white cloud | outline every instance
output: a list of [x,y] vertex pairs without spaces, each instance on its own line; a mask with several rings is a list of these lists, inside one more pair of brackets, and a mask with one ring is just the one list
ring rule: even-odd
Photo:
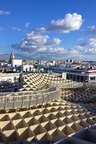
[[96,47],[96,38],[90,38],[89,40],[80,44],[82,47],[86,47],[87,49],[95,47],[94,48]]
[[[82,44],[82,43],[73,47],[69,49],[64,49],[64,47],[60,47],[56,41],[53,46],[53,40],[50,40],[50,43],[48,43],[49,39],[49,37],[45,35],[45,36],[37,36],[36,41],[35,40],[32,46],[31,44],[32,42],[29,43],[28,41],[31,41],[35,35],[36,34],[32,35],[34,34],[28,34],[28,36],[32,36],[27,40],[27,38],[24,38],[21,43],[22,44],[14,44],[13,47],[14,48],[17,50],[19,49],[21,50],[23,55],[25,58],[34,59],[39,59],[56,60],[65,60],[69,58],[69,59],[82,60],[95,60],[94,54],[95,56],[96,54],[96,39],[94,38],[89,39],[88,41],[84,42],[86,44]],[[42,39],[42,45],[39,40],[39,37],[41,37],[40,39]],[[36,44],[38,40],[38,44],[36,46]],[[56,47],[53,47],[54,46]]]
[[36,33],[41,33],[50,32],[54,32],[69,33],[71,31],[79,30],[80,29],[82,25],[84,20],[83,20],[81,15],[76,13],[70,14],[69,12],[68,15],[67,13],[63,19],[52,20],[48,27],[46,28],[42,26],[38,28],[33,28],[32,30]]
[[[23,38],[19,44],[12,44],[12,48],[16,49],[18,51],[19,49],[20,53],[22,50],[22,55],[26,57],[24,58],[35,59],[58,59],[62,60],[70,58],[70,59],[74,59],[81,60],[86,58],[87,58],[87,60],[89,55],[92,59],[93,57],[93,55],[96,54],[96,39],[94,38],[89,39],[89,40],[75,46],[69,49],[65,49],[65,48],[60,46],[61,40],[58,38],[56,38],[50,39],[50,37],[44,33],[58,31],[63,33],[67,33],[74,30],[79,30],[83,22],[82,16],[76,13],[72,13],[74,14],[67,14],[64,19],[60,19],[56,21],[54,19],[51,23],[48,28],[41,27],[39,28],[33,29],[32,32],[27,33],[25,37]],[[14,27],[12,28],[15,30],[21,31],[21,29]],[[91,26],[91,30],[93,30],[95,29],[94,25],[92,28]],[[84,40],[81,38],[76,41]]]
[[96,38],[91,38],[86,42],[85,51],[86,54],[94,55],[95,54],[96,56]]
[[26,35],[21,41],[21,43],[17,44],[12,44],[12,48],[17,49],[15,50],[19,51],[17,50],[22,51],[23,56],[25,56],[25,58],[34,59],[51,59],[49,60],[55,59],[62,60],[70,58],[71,59],[75,59],[80,60],[87,58],[86,61],[88,58],[88,56],[92,56],[90,57],[93,58],[93,55],[96,54],[96,39],[94,38],[89,39],[89,40],[84,42],[69,49],[65,49],[64,47],[60,47],[61,40],[58,38],[54,38],[50,40],[50,37],[47,35],[41,34],[33,31],[31,32],[26,34]]
[[46,28],[42,27],[38,27],[40,28],[31,29],[36,33],[42,33],[46,32]]
[[32,31],[33,32],[31,32],[27,34],[26,35],[22,40],[20,44],[13,44],[12,47],[18,51],[18,50],[22,51],[22,53],[26,55],[24,56],[29,58],[30,56],[32,60],[32,58],[35,59],[51,59],[56,56],[56,57],[60,58],[58,56],[59,53],[60,55],[61,53],[62,57],[65,52],[64,48],[61,48],[58,46],[61,42],[62,41],[58,38],[53,38],[51,41],[48,35],[42,35],[38,33],[36,33]]
[[0,10],[0,15],[8,15],[12,12],[10,11],[8,11]]
[[0,30],[3,30],[3,27],[0,26]]
[[22,40],[20,44],[13,44],[12,47],[18,51],[18,50],[22,51],[22,53],[25,58],[34,59],[50,59],[50,60],[54,59],[63,60],[69,58],[77,58],[77,59],[82,57],[82,52],[83,54],[84,48],[81,46],[76,46],[68,50],[64,49],[64,47],[60,47],[59,44],[60,46],[61,40],[58,38],[53,38],[51,41],[48,35],[41,35],[41,34],[36,32],[36,33],[32,31],[33,32],[31,32],[27,34],[26,35]]
[[96,25],[92,26],[88,26],[88,29],[86,30],[84,30],[85,35],[96,35]]
[[64,33],[69,33],[70,31],[79,30],[84,20],[83,20],[81,15],[76,13],[70,14],[69,12],[68,15],[67,13],[63,19],[53,20],[52,19],[51,23],[48,28],[48,31],[58,31]]
[[21,31],[21,28],[13,27],[11,27],[12,30]]
[[93,47],[96,47],[96,38],[90,38],[88,42],[89,45]]
[[88,41],[84,42],[79,45],[72,47],[74,48],[70,50],[74,52],[75,49],[75,52],[82,55],[83,57],[88,55],[92,56],[90,55],[95,55],[96,53],[96,38],[90,38]]
[[30,23],[28,21],[25,26],[25,27],[29,27]]
[[61,41],[61,40],[57,38],[52,38],[54,39],[50,40],[48,35],[42,35],[38,33],[36,33],[32,31],[33,32],[31,32],[27,34],[26,35],[22,40],[20,44],[11,45],[16,49],[20,49],[22,51],[33,51],[31,52],[36,51],[44,51],[49,48],[53,46],[59,45]]
[[0,52],[0,59],[3,60],[8,60],[9,58],[9,53]]

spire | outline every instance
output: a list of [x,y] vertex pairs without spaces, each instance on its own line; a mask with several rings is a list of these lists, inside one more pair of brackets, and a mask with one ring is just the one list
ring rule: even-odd
[[10,60],[11,60],[15,59],[14,53],[12,51],[10,55]]
[[12,63],[12,60],[16,59],[15,58],[13,51],[12,53],[11,51],[10,58],[9,62]]

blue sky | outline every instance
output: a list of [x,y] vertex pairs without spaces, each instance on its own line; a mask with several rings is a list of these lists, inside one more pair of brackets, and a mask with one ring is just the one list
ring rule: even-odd
[[96,0],[70,0],[72,1],[66,0],[0,0],[0,59],[9,59],[10,52],[14,52],[16,58],[21,59],[19,58],[26,59],[32,59],[53,60],[64,60],[68,59],[81,60],[96,60],[95,55],[96,57]]

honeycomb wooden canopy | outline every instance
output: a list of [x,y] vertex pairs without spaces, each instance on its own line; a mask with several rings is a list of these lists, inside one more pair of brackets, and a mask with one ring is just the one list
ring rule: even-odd
[[[8,93],[1,93],[0,96],[0,143],[5,144],[28,144],[65,144],[91,144],[96,143],[95,136],[96,126],[96,104],[95,100],[96,88],[81,87],[78,83],[62,79],[55,76],[51,76],[43,74],[34,74],[30,74],[24,78],[24,83],[18,92]],[[73,85],[73,87],[69,87]]]

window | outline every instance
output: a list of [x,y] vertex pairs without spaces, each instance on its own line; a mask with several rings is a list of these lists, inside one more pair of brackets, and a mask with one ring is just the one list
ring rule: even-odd
[[31,71],[31,67],[30,66],[29,71]]
[[14,80],[16,80],[16,77],[14,77]]
[[90,80],[95,80],[95,77],[90,77]]

